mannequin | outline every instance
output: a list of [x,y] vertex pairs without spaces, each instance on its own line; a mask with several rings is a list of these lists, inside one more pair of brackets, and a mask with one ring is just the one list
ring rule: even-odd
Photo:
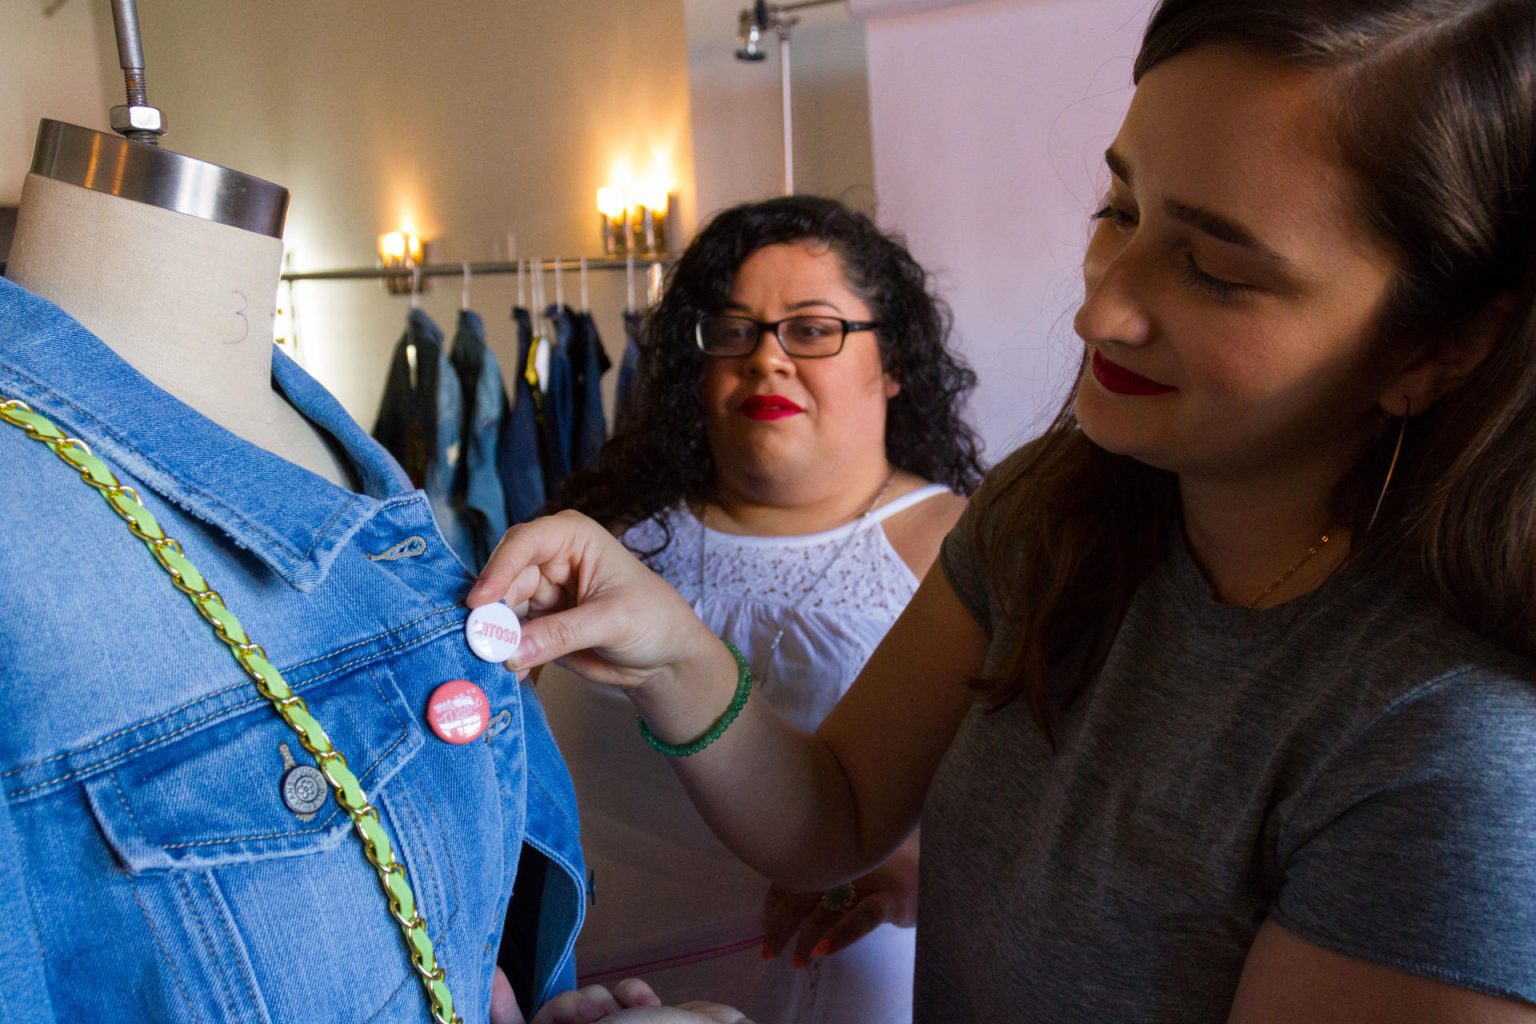
[[33,173],[25,180],[6,278],[61,307],[136,369],[173,396],[241,438],[297,464],[338,485],[351,487],[348,469],[322,435],[271,387],[272,334],[282,255],[281,239]]

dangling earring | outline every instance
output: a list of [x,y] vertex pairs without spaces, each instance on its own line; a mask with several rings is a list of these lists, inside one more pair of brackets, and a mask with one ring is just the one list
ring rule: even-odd
[[1367,526],[1367,533],[1373,527],[1391,481],[1402,447],[1406,430],[1406,425],[1411,413],[1411,402],[1405,399],[1405,406],[1404,411],[1399,420],[1400,424],[1399,433],[1384,481],[1376,503]]

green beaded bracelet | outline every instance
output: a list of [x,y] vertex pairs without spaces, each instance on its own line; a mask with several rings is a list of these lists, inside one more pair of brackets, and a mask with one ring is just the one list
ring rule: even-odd
[[722,716],[704,733],[690,743],[678,745],[668,744],[656,736],[640,715],[636,714],[636,721],[642,736],[653,749],[669,757],[684,758],[697,754],[717,740],[736,719],[747,702],[753,683],[753,677],[747,660],[731,642],[721,638],[738,665],[738,682],[732,701]]

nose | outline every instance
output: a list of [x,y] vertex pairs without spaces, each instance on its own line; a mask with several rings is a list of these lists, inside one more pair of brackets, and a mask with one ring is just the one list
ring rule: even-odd
[[788,356],[773,329],[766,327],[760,330],[755,349],[744,358],[744,367],[748,372],[763,376],[788,375],[794,371],[794,360]]
[[1074,318],[1074,330],[1086,343],[1094,344],[1110,342],[1136,346],[1144,345],[1151,341],[1154,332],[1147,302],[1153,274],[1145,262],[1152,257],[1139,250],[1134,239],[1119,239],[1112,237],[1095,237],[1084,258],[1085,297]]

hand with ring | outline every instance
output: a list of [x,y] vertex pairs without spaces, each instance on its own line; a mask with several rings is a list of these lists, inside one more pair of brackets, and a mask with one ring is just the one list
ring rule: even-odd
[[881,865],[864,876],[819,893],[789,893],[775,885],[770,888],[765,901],[765,941],[762,952],[765,960],[774,958],[794,940],[794,967],[802,967],[819,957],[844,949],[885,923],[912,928],[916,921],[918,882],[918,838],[916,832]]

